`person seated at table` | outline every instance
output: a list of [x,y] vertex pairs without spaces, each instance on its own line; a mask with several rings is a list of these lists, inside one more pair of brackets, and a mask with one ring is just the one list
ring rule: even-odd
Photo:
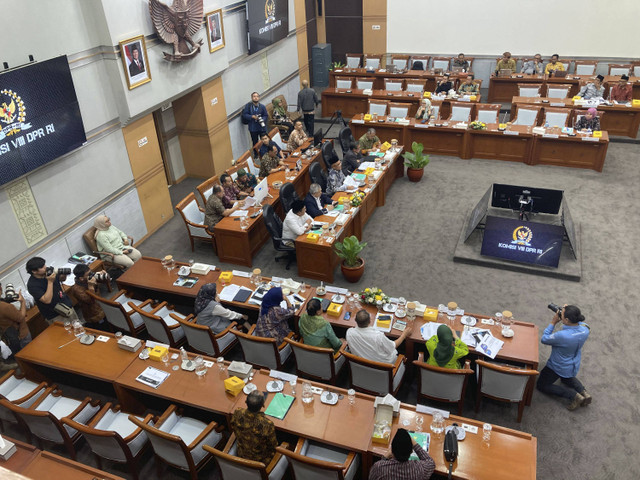
[[469,352],[468,346],[459,339],[455,331],[446,325],[440,325],[437,330],[437,335],[432,336],[426,343],[426,347],[429,354],[427,362],[430,365],[446,368],[457,369],[461,368],[459,359],[465,357]]
[[353,141],[350,142],[348,151],[345,154],[342,161],[342,170],[345,175],[349,175],[358,169],[361,163],[362,157],[357,143]]
[[285,165],[283,160],[278,157],[278,150],[277,145],[272,145],[274,146],[270,146],[268,151],[261,159],[260,169],[259,174],[262,178],[266,177],[270,174],[285,170]]
[[322,311],[321,302],[317,298],[313,298],[307,304],[305,313],[300,316],[299,325],[299,330],[305,344],[318,347],[331,348],[335,351],[338,351],[342,345],[341,341],[336,335],[330,323],[321,315]]
[[290,151],[294,151],[303,145],[307,140],[308,136],[304,130],[304,125],[301,119],[296,120],[294,125],[294,129],[291,133],[287,146]]
[[307,214],[306,211],[305,202],[301,200],[294,200],[291,210],[287,213],[283,222],[282,238],[288,240],[295,240],[298,236],[308,232],[311,228],[313,221],[312,217]]
[[239,190],[234,184],[231,176],[225,173],[220,178],[221,184],[223,188],[224,193],[223,198],[223,204],[226,208],[230,208],[234,205],[235,201],[245,199],[248,195],[248,194]]
[[448,94],[448,93],[452,88],[453,90],[453,82],[452,82],[449,74],[444,74],[444,78],[437,87],[435,93],[437,95],[441,93]]
[[331,197],[322,191],[320,185],[314,182],[310,187],[309,191],[304,200],[307,214],[314,218],[318,216],[326,214],[328,210],[332,209],[334,203]]
[[[77,301],[82,313],[86,327],[106,331],[111,331],[105,319],[105,313],[96,300],[86,292],[98,293],[97,285],[98,281],[96,275],[92,275],[92,272],[88,266],[84,264],[79,264],[74,267],[73,272],[75,279],[74,285],[70,288],[69,292]],[[105,279],[104,281],[110,281],[106,272],[103,269],[98,275]]]
[[545,74],[549,75],[550,76],[552,75],[554,71],[563,71],[565,70],[564,65],[560,62],[559,61],[559,55],[554,53],[551,57],[550,63],[547,64],[545,68]]
[[[19,290],[17,300],[21,306],[17,309],[13,304],[6,301],[0,301],[0,337],[4,338],[8,346],[12,353],[7,359],[7,364],[12,364],[16,366],[13,356],[28,344],[32,340],[26,320],[26,302],[21,290]],[[2,287],[0,283],[0,296],[3,294]]]
[[270,463],[276,452],[277,440],[274,423],[261,411],[264,405],[265,397],[261,391],[254,390],[247,396],[246,401],[247,409],[238,408],[234,411],[230,423],[231,430],[235,434],[237,443],[237,456],[245,459],[264,463],[266,466]]
[[[291,331],[289,323],[293,318],[295,313],[295,309],[291,307],[289,300],[283,296],[281,287],[272,287],[264,296],[262,300],[260,312],[254,332],[254,336],[274,338],[278,345],[282,343],[284,339]],[[284,309],[280,306],[283,299],[289,307]]]
[[211,232],[213,232],[214,226],[223,218],[228,216],[245,204],[244,201],[237,202],[230,208],[224,208],[223,201],[224,191],[221,185],[214,185],[212,192],[207,201],[205,207],[205,212],[204,223]]
[[629,77],[626,75],[622,75],[618,83],[611,88],[610,93],[610,100],[615,101],[619,103],[627,103],[631,102],[632,98],[632,85],[628,83]]
[[[368,480],[429,480],[435,471],[435,462],[425,450],[418,444],[414,440],[406,429],[402,428],[398,428],[394,437],[391,443],[391,452],[384,457],[372,465]],[[417,461],[408,460],[413,452],[419,457]]]
[[498,61],[496,65],[495,72],[497,74],[502,70],[510,70],[515,73],[516,69],[516,61],[511,58],[511,53],[507,51],[503,53],[502,58]]
[[368,154],[370,151],[376,149],[380,147],[381,143],[380,139],[376,136],[376,132],[374,128],[369,128],[366,133],[361,136],[358,141],[359,147],[361,149],[361,153],[364,155]]
[[251,327],[248,316],[228,309],[221,305],[219,297],[217,294],[217,285],[214,283],[207,283],[201,287],[195,299],[194,312],[197,324],[206,326],[210,328],[214,334],[219,334],[224,330],[235,320],[243,320],[243,326],[248,331]]
[[282,104],[281,99],[277,98],[272,99],[273,111],[273,115],[272,120],[274,125],[284,125],[287,129],[287,134],[290,135],[294,126],[290,119],[286,110]]
[[478,84],[474,82],[474,75],[468,75],[465,80],[460,86],[458,90],[458,94],[463,95],[479,95],[479,88]]
[[326,191],[327,195],[332,196],[337,192],[342,191],[346,191],[347,188],[344,183],[346,177],[342,171],[342,167],[341,162],[336,156],[329,160],[332,162],[329,171],[327,178],[327,184]]
[[541,54],[537,53],[532,60],[523,63],[522,70],[521,68],[521,73],[531,75],[535,74],[540,75],[543,73],[543,64]]
[[237,176],[234,185],[236,189],[249,195],[253,194],[253,190],[258,182],[256,176],[248,172],[241,168],[237,172]]
[[402,333],[396,340],[392,340],[386,337],[384,333],[374,328],[370,325],[371,321],[370,313],[363,309],[358,311],[355,317],[356,327],[349,328],[346,333],[346,339],[351,353],[360,357],[373,361],[391,364],[395,363],[398,355],[397,349],[412,332],[413,328],[413,323],[408,323],[405,329]]
[[604,88],[603,84],[604,78],[602,75],[597,75],[594,80],[594,82],[590,82],[583,86],[578,94],[581,97],[586,100],[600,98],[604,97]]
[[433,113],[433,110],[431,102],[428,98],[423,98],[419,107],[416,113],[416,117],[415,118],[423,121],[420,123],[426,123],[431,117]]
[[101,258],[108,259],[114,264],[129,268],[142,257],[141,253],[133,247],[133,238],[129,236],[111,224],[110,218],[104,215],[99,215],[94,221],[94,225],[96,229],[95,238],[98,250],[105,253],[101,254]]
[[465,58],[465,57],[464,53],[460,53],[453,61],[453,67],[457,67],[462,68],[464,72],[468,71],[469,67],[469,63]]
[[278,155],[282,160],[286,159],[284,153],[276,142],[271,139],[267,133],[265,133],[260,136],[260,141],[256,145],[257,151],[254,147],[254,152],[256,157],[261,158],[268,152],[271,147],[276,146],[277,148]]
[[589,130],[593,131],[600,130],[600,123],[596,108],[591,107],[587,110],[585,114],[581,116],[575,125],[575,130]]

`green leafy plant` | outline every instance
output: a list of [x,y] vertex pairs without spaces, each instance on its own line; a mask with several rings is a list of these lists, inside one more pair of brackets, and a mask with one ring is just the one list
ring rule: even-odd
[[430,161],[430,156],[426,154],[423,154],[424,147],[422,143],[413,142],[412,147],[413,153],[409,152],[404,153],[403,157],[405,160],[404,165],[409,168],[416,169],[423,169]]
[[343,68],[346,65],[342,63],[338,61],[339,62],[332,62],[330,69],[332,71],[334,70]]
[[353,235],[349,237],[346,237],[343,242],[335,242],[334,249],[337,255],[344,260],[345,267],[354,267],[358,266],[360,262],[359,253],[367,246],[367,242],[361,242]]

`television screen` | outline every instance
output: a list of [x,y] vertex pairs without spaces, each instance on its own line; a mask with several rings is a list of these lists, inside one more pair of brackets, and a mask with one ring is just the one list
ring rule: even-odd
[[500,258],[517,262],[557,268],[561,252],[564,230],[562,226],[530,222],[488,215],[486,219],[483,241],[481,251],[482,255]]
[[492,207],[516,210],[520,209],[519,199],[524,190],[529,190],[532,202],[531,207],[527,206],[524,210],[539,213],[558,214],[562,202],[563,194],[563,190],[556,190],[513,185],[497,184],[493,184],[493,193],[491,205]]
[[248,53],[253,54],[274,43],[286,37],[289,31],[288,20],[288,0],[247,0],[247,5],[246,9],[247,19]]
[[34,63],[0,75],[0,185],[19,177],[81,146],[86,140],[85,132],[67,58],[66,55],[42,62]]

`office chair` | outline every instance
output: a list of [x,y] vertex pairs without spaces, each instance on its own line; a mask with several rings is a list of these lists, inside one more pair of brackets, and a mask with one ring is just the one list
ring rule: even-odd
[[356,141],[351,130],[350,127],[343,127],[339,133],[339,142],[344,156],[349,150],[349,144]]
[[322,144],[321,152],[322,150],[322,156],[326,167],[328,171],[330,169],[334,158],[339,158],[336,153],[332,142],[327,141]]
[[311,183],[316,183],[320,185],[323,192],[326,192],[327,180],[326,174],[323,170],[319,162],[315,162],[310,165],[309,169],[309,173],[311,181]]
[[299,199],[294,186],[291,182],[285,182],[281,187],[279,193],[285,215],[291,210],[294,201]]
[[282,222],[271,205],[265,205],[263,208],[263,216],[267,230],[271,236],[274,249],[279,252],[284,252],[287,254],[275,258],[276,261],[286,258],[287,262],[285,269],[289,270],[290,266],[296,259],[296,253],[295,246],[286,245],[283,241],[282,236]]

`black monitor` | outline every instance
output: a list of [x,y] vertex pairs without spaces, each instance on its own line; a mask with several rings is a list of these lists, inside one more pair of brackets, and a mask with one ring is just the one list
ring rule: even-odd
[[564,232],[564,227],[542,223],[531,222],[489,215],[486,219],[481,254],[487,256],[495,257],[516,262],[532,264],[540,266],[557,267],[559,262],[562,247]]
[[520,199],[524,191],[528,191],[531,198],[531,205],[526,207],[526,211],[537,213],[558,214],[562,203],[563,195],[563,190],[558,190],[501,184],[493,184],[493,193],[491,203],[491,207],[515,210],[520,210]]
[[314,146],[318,146],[322,143],[323,137],[323,133],[321,128],[314,133],[314,137],[313,144]]
[[287,37],[289,30],[289,21],[288,0],[248,0],[246,4],[247,32],[248,44],[248,53],[251,55]]

